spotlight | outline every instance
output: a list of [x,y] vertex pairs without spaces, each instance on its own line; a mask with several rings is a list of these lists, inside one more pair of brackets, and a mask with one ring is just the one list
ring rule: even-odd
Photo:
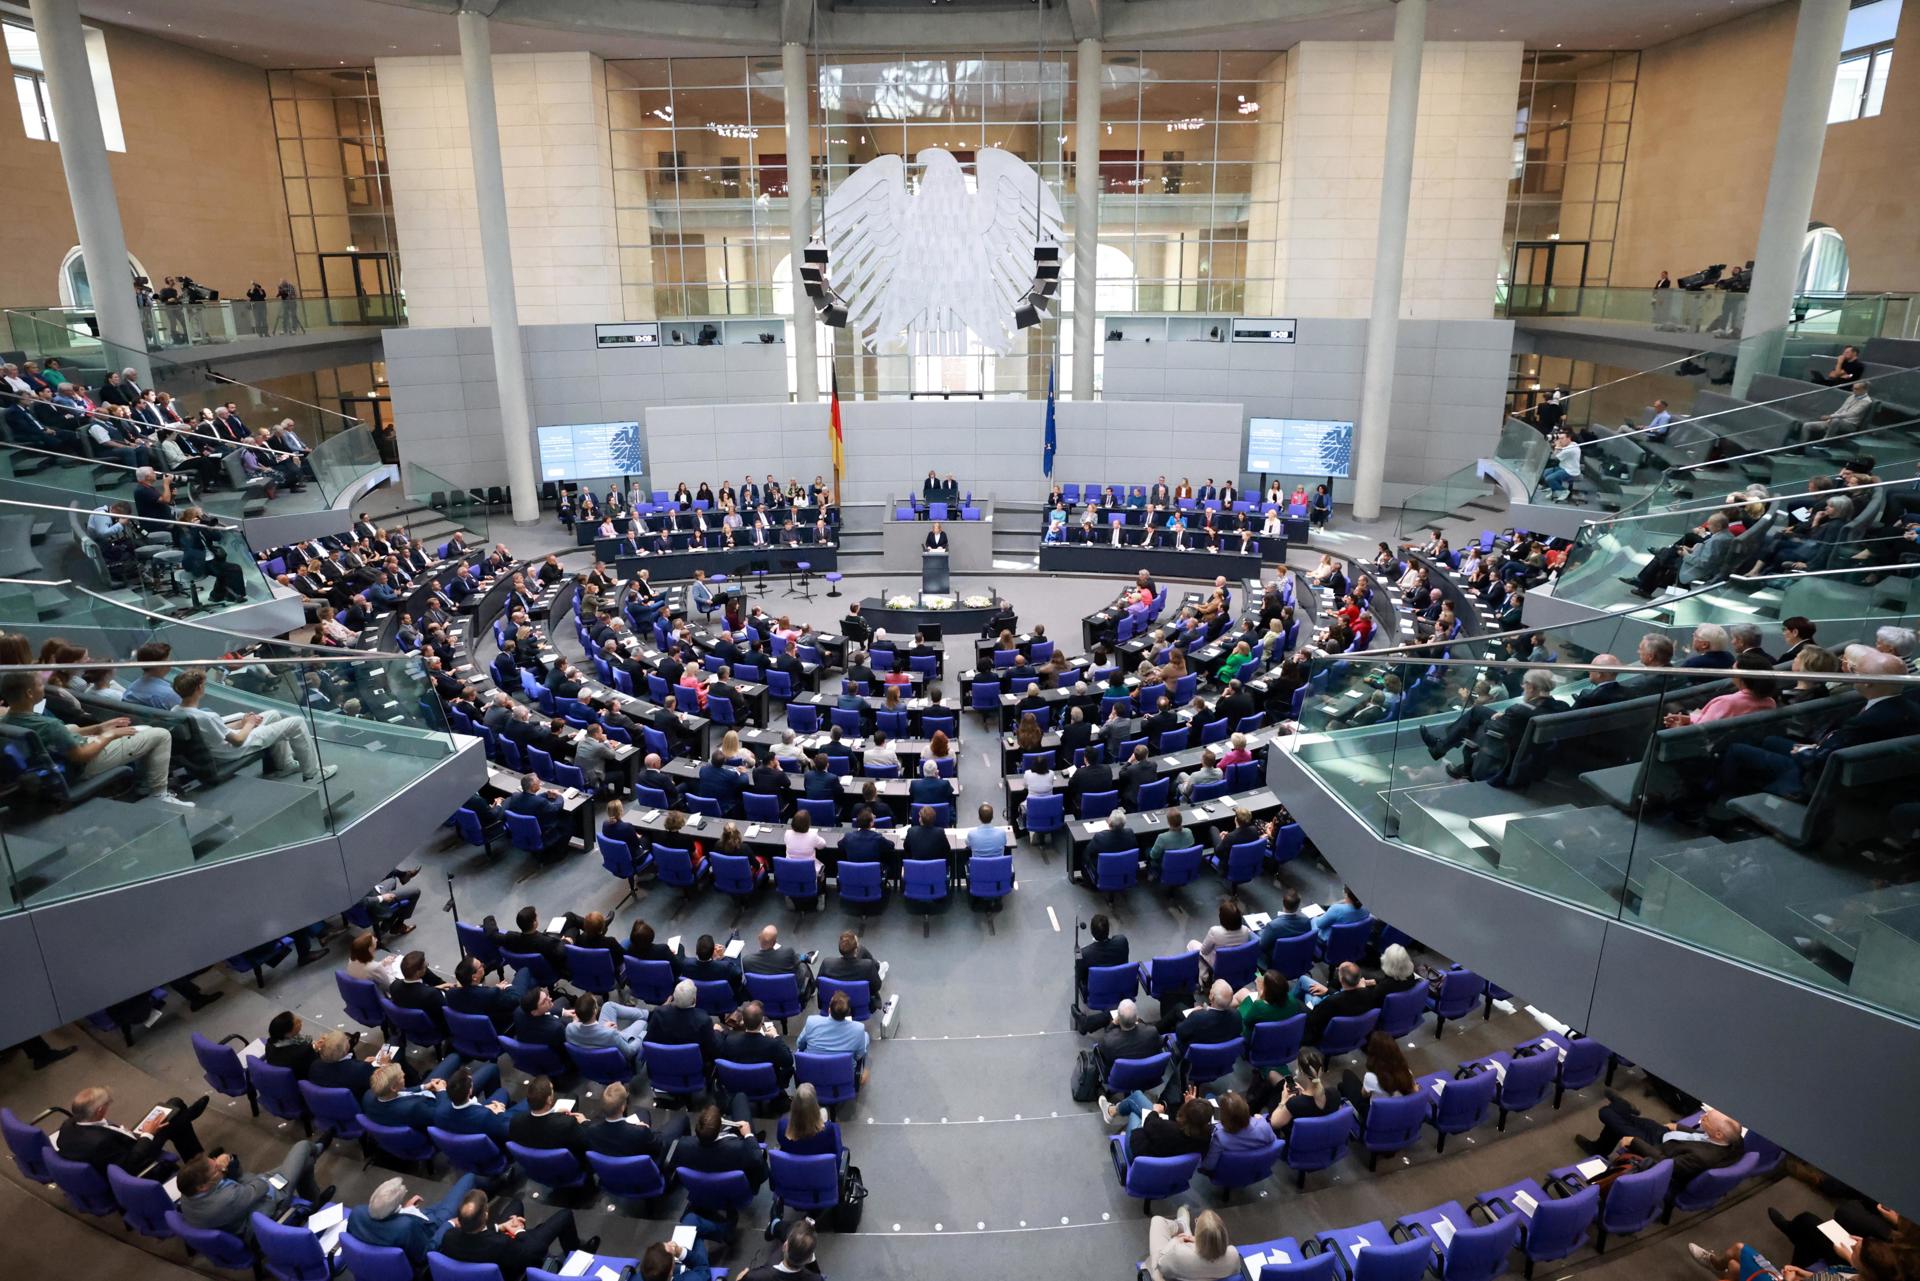
[[810,245],[804,249],[803,259],[806,264],[818,264],[823,266],[829,262],[828,250],[823,246]]
[[843,307],[829,304],[821,313],[821,320],[830,327],[841,328],[846,327],[848,322],[848,311]]

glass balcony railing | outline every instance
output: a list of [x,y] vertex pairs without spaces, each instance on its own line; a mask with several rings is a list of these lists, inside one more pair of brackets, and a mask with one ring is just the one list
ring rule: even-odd
[[[1791,605],[1808,598],[1835,600],[1838,613],[1872,614],[1881,599],[1904,598],[1918,565],[1904,557],[1912,544],[1894,518],[1911,511],[1905,497],[1920,469],[1913,460],[1880,470],[1879,479],[1840,488],[1811,488],[1809,482],[1773,488],[1763,497],[1736,492],[1711,500],[1667,506],[1649,503],[1647,512],[1583,524],[1551,588],[1551,594],[1600,610],[1632,606],[1634,601],[1705,582],[1716,588],[1708,594],[1691,594],[1677,621],[1721,621],[1817,615]],[[1820,527],[1832,518],[1846,520],[1849,529],[1837,550],[1822,549]],[[1709,525],[1717,515],[1729,518],[1723,543],[1711,548],[1681,550],[1684,539],[1697,545],[1714,534]],[[1823,571],[1821,588],[1795,585],[1804,565]]]
[[[1920,832],[1920,808],[1904,789],[1920,782],[1920,720],[1885,720],[1908,733],[1855,728],[1845,739],[1827,733],[1875,698],[1920,698],[1920,677],[1874,673],[1753,670],[1729,671],[1591,665],[1593,651],[1569,633],[1546,637],[1529,658],[1492,660],[1353,655],[1313,662],[1314,685],[1292,745],[1301,764],[1365,823],[1415,856],[1441,859],[1908,1019],[1920,1018],[1920,886],[1903,873]],[[1594,627],[1619,639],[1637,620],[1605,619]],[[1833,649],[1825,623],[1818,640]]]
[[[1592,286],[1509,285],[1495,298],[1502,315],[1515,317],[1573,318],[1652,326],[1656,330],[1721,338],[1741,338],[1748,294],[1711,288],[1699,291]],[[1881,336],[1905,336],[1913,299],[1908,295],[1819,293],[1796,296],[1793,307],[1796,326],[1804,326],[1808,332],[1864,339]]]
[[103,496],[90,505],[0,500],[0,577],[14,582],[0,591],[0,619],[55,621],[91,609],[91,596],[48,589],[45,580],[67,580],[109,601],[170,617],[188,617],[272,599],[277,590],[260,571],[242,531],[234,524],[218,523],[191,507],[179,508],[180,520],[136,519],[128,502]]
[[[127,607],[71,583],[43,585],[85,598],[85,604],[57,622],[0,623],[0,644],[16,664],[0,667],[0,689],[24,677],[0,716],[7,782],[0,792],[0,847],[9,889],[0,911],[37,907],[333,834],[410,787],[456,751],[439,707],[410,657],[320,649],[236,634]],[[44,698],[48,712],[77,730],[53,730],[31,710]],[[65,655],[26,668],[15,656]],[[197,709],[152,705],[175,697],[187,698]]]
[[[151,307],[142,312],[148,351],[156,353],[183,348],[259,341],[313,334],[361,334],[406,324],[404,299],[397,295],[369,295],[360,297],[277,300],[254,303],[245,299]],[[90,307],[29,307],[9,310],[8,315],[31,323],[41,353],[84,364],[100,344],[97,321]],[[22,342],[20,330],[16,328],[14,346],[29,350]]]
[[[69,351],[62,345],[71,332],[25,311],[6,312],[13,344],[54,381],[64,380],[86,394],[87,404],[61,406],[68,418],[52,439],[37,435],[25,440],[25,425],[0,424],[0,440],[126,464],[144,461],[169,468],[192,482],[193,498],[203,508],[231,518],[315,511],[335,504],[354,482],[382,464],[375,440],[366,424],[319,406],[197,370],[187,372],[158,357],[94,339],[85,349]],[[159,425],[119,411],[108,392],[108,376],[129,369],[152,369],[153,391],[165,397]],[[98,443],[91,438],[96,420],[117,439]],[[267,439],[242,440],[265,430]]]

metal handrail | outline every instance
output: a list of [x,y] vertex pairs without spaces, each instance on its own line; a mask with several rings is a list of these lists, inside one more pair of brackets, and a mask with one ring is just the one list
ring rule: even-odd
[[[1446,640],[1417,641],[1381,649],[1369,649],[1341,655],[1328,655],[1327,658],[1368,658],[1390,654],[1402,654],[1441,646],[1489,641],[1553,631],[1563,627],[1585,626],[1628,617],[1640,613],[1665,609],[1671,604],[1716,590],[1724,586],[1723,580],[1663,598],[1658,603],[1645,602],[1561,624],[1525,627],[1456,637]],[[1443,661],[1414,654],[1422,661],[1438,662]],[[1657,620],[1648,619],[1649,624],[1659,625]]]
[[1768,456],[1789,451],[1804,450],[1812,446],[1822,446],[1838,441],[1920,425],[1920,416],[1891,423],[1882,424],[1838,435],[1829,435],[1816,440],[1798,441],[1741,454],[1670,468],[1669,474],[1692,471],[1704,468],[1721,467],[1744,460]]
[[[202,522],[190,522],[143,516],[132,516],[134,522],[141,525],[162,525],[193,529],[211,533],[232,533],[237,536],[243,534],[238,525],[212,525]],[[21,500],[0,498],[0,507],[18,507],[91,516],[100,508],[74,505],[65,506],[37,503]],[[110,507],[114,502],[123,500],[108,498],[100,506]],[[24,580],[0,580],[5,581],[28,581]],[[59,585],[50,583],[42,585]]]
[[[1903,684],[1920,685],[1920,674],[1876,675],[1846,672],[1816,673],[1774,669],[1746,670],[1727,668],[1689,668],[1674,666],[1656,667],[1622,664],[1608,665],[1601,669],[1615,676],[1648,675],[1694,679],[1704,682],[1723,680],[1736,676],[1741,680],[1810,681],[1855,684]],[[1516,670],[1537,670],[1584,675],[1594,670],[1594,662],[1533,662],[1499,659],[1447,659],[1431,659],[1432,666]],[[1364,660],[1368,654],[1328,655],[1322,662]]]
[[[1798,489],[1772,492],[1764,498],[1755,498],[1748,501],[1772,504],[1803,497],[1828,497],[1845,496],[1884,487],[1897,485],[1906,486],[1914,484],[1913,477],[1893,480],[1886,480],[1821,491]],[[1665,508],[1660,511],[1633,515],[1621,514],[1581,521],[1582,528],[1645,520],[1695,512],[1710,513],[1725,509],[1730,505],[1726,499],[1694,506]]]
[[[0,447],[39,454],[82,465],[104,467],[137,472],[142,469],[136,465],[121,464],[87,456],[77,456],[20,444],[8,441],[0,441]],[[31,480],[31,477],[17,477],[13,479]],[[159,468],[153,468],[158,473],[163,471]]]
[[370,650],[355,650],[343,653],[339,648],[314,646],[304,643],[232,632],[192,620],[166,615],[106,596],[72,580],[43,580],[0,577],[0,584],[40,587],[57,587],[76,592],[116,609],[134,613],[170,627],[183,627],[212,634],[227,640],[239,639],[249,643],[270,645],[303,651],[312,655],[310,659],[276,659],[249,657],[243,660],[172,660],[163,664],[143,664],[130,660],[68,664],[37,663],[27,667],[0,667],[0,670],[85,670],[109,665],[119,667],[172,666],[220,666],[240,663],[299,663],[315,661],[397,661],[409,659],[414,655]]

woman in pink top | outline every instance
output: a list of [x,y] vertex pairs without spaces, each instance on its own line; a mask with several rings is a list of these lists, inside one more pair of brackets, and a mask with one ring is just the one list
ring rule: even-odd
[[1252,760],[1252,754],[1248,748],[1245,734],[1237,732],[1231,735],[1229,748],[1219,759],[1219,766],[1223,770],[1232,765]]
[[[1668,714],[1665,724],[1669,727],[1703,723],[1742,716],[1753,712],[1774,709],[1777,705],[1775,696],[1776,684],[1771,681],[1756,681],[1736,674],[1733,678],[1734,691],[1716,697],[1691,713],[1676,712]],[[1765,656],[1745,651],[1736,659],[1735,672],[1773,671]]]

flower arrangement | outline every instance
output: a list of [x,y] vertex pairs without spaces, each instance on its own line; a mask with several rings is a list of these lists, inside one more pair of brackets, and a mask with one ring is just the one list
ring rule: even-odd
[[989,596],[975,594],[965,597],[963,603],[970,608],[987,608],[992,606],[993,602]]

